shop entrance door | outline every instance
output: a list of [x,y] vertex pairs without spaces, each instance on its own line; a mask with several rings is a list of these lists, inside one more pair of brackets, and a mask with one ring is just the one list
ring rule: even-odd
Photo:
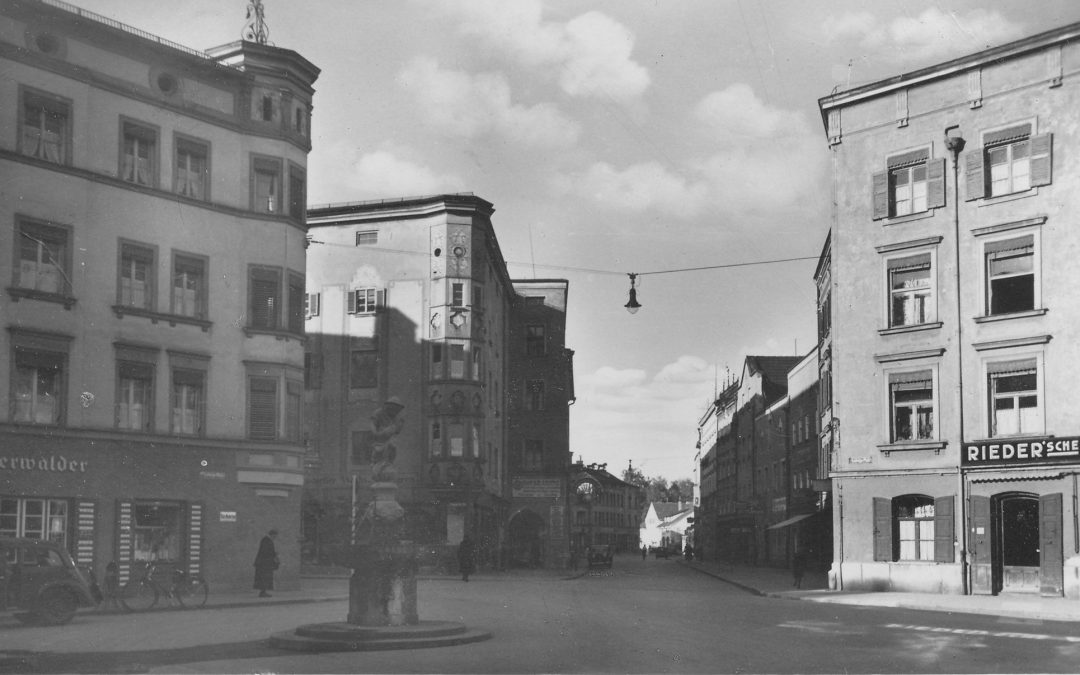
[[995,548],[994,563],[995,591],[1006,593],[1039,593],[1040,556],[1040,535],[1039,500],[1036,496],[1021,494],[1008,494],[995,497]]

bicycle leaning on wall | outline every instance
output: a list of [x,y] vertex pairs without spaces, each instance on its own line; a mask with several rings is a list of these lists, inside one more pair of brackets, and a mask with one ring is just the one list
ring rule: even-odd
[[120,594],[120,603],[129,611],[146,611],[156,606],[161,596],[169,599],[181,608],[188,607],[200,608],[206,605],[209,593],[209,585],[201,575],[188,573],[182,565],[162,565],[155,561],[151,561],[143,566],[141,570],[133,570],[133,576],[122,588]]

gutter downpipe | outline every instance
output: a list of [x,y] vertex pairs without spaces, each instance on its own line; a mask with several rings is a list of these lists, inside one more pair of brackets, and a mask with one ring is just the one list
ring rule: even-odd
[[959,124],[947,127],[944,132],[946,149],[952,153],[953,165],[953,184],[955,269],[956,283],[958,390],[958,417],[959,429],[957,462],[958,504],[960,527],[959,546],[962,595],[969,595],[966,506],[967,502],[964,475],[962,470],[963,440],[965,427],[964,420],[963,351],[963,328],[961,295],[962,293],[959,213],[959,156],[965,145],[965,141],[960,135],[950,136],[950,131],[959,130]]

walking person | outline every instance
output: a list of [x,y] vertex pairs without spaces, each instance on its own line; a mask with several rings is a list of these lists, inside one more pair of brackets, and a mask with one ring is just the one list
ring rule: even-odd
[[261,540],[254,562],[255,572],[253,588],[260,591],[258,597],[271,597],[269,591],[274,589],[273,579],[275,570],[279,567],[280,563],[275,546],[275,540],[278,535],[278,529],[271,529]]
[[469,582],[469,575],[473,573],[475,565],[473,546],[471,541],[467,536],[462,539],[458,549],[458,557],[459,571],[461,572],[463,581]]
[[641,547],[641,557],[643,561],[646,560],[647,556],[647,549],[644,543]]
[[807,563],[806,558],[806,554],[804,550],[800,548],[794,553],[792,561],[793,585],[797,588],[801,588],[802,581],[805,573]]

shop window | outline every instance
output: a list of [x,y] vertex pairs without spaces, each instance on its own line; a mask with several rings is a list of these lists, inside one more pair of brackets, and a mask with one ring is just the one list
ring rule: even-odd
[[118,366],[116,412],[116,427],[122,430],[148,432],[153,430],[153,397],[154,387],[153,368],[150,364],[142,363],[119,362]]
[[210,183],[209,176],[210,167],[209,158],[209,145],[196,140],[178,137],[175,141],[175,148],[174,153],[176,160],[174,179],[174,190],[177,194],[194,199],[203,201],[208,200]]
[[205,405],[205,372],[200,370],[182,369],[174,369],[172,375],[171,412],[170,430],[172,434],[184,436],[202,436],[204,429]]
[[931,158],[927,147],[887,157],[886,170],[872,175],[873,219],[877,220],[921,213],[944,206],[945,200],[944,180],[945,174],[945,160],[941,158]]
[[66,548],[68,544],[69,518],[70,509],[68,501],[59,499],[2,497],[0,501],[0,536],[25,538],[52,541]]
[[1052,134],[1034,135],[1034,123],[1023,123],[981,134],[983,147],[969,149],[965,154],[966,200],[996,197],[1024,192],[1034,187],[1050,184],[1052,165]]
[[280,321],[282,299],[281,278],[281,271],[275,268],[251,267],[249,271],[249,312],[248,325],[252,328],[271,330],[277,329]]
[[546,338],[544,325],[533,324],[526,326],[526,356],[544,356],[546,353]]
[[935,318],[934,288],[930,253],[887,260],[887,268],[889,291],[889,328],[918,325],[933,322]]
[[154,278],[156,267],[156,251],[151,247],[121,241],[120,250],[120,264],[118,286],[118,304],[122,306],[153,311],[155,306],[155,291]]
[[173,261],[173,275],[171,301],[171,312],[177,315],[203,319],[207,318],[207,263],[205,258],[187,255],[175,254]]
[[20,109],[22,114],[21,127],[22,131],[19,136],[20,150],[23,155],[62,165],[70,164],[70,153],[72,132],[71,115],[72,106],[70,101],[42,93],[21,90],[22,104]]
[[986,276],[986,310],[989,315],[998,315],[1037,309],[1034,235],[1029,235],[1005,240],[985,243],[984,249]]
[[132,514],[132,560],[137,561],[156,561],[173,562],[182,560],[184,553],[182,547],[182,505],[157,502],[135,502]]
[[935,438],[935,422],[932,374],[928,369],[914,372],[890,373],[889,380],[891,442],[904,442],[930,440]]
[[1012,436],[1030,434],[1038,434],[1043,432],[1043,418],[1038,389],[1038,377],[1037,362],[1035,358],[1022,359],[987,363],[987,367],[991,417],[991,437]]
[[18,288],[45,294],[69,296],[72,292],[70,280],[71,263],[70,244],[70,231],[66,228],[18,219],[16,225],[16,249],[18,258],[16,262],[14,285]]
[[148,126],[127,121],[121,121],[121,133],[122,143],[120,161],[120,176],[122,180],[151,188],[157,184],[157,159],[158,155],[157,146],[158,142],[156,130]]

